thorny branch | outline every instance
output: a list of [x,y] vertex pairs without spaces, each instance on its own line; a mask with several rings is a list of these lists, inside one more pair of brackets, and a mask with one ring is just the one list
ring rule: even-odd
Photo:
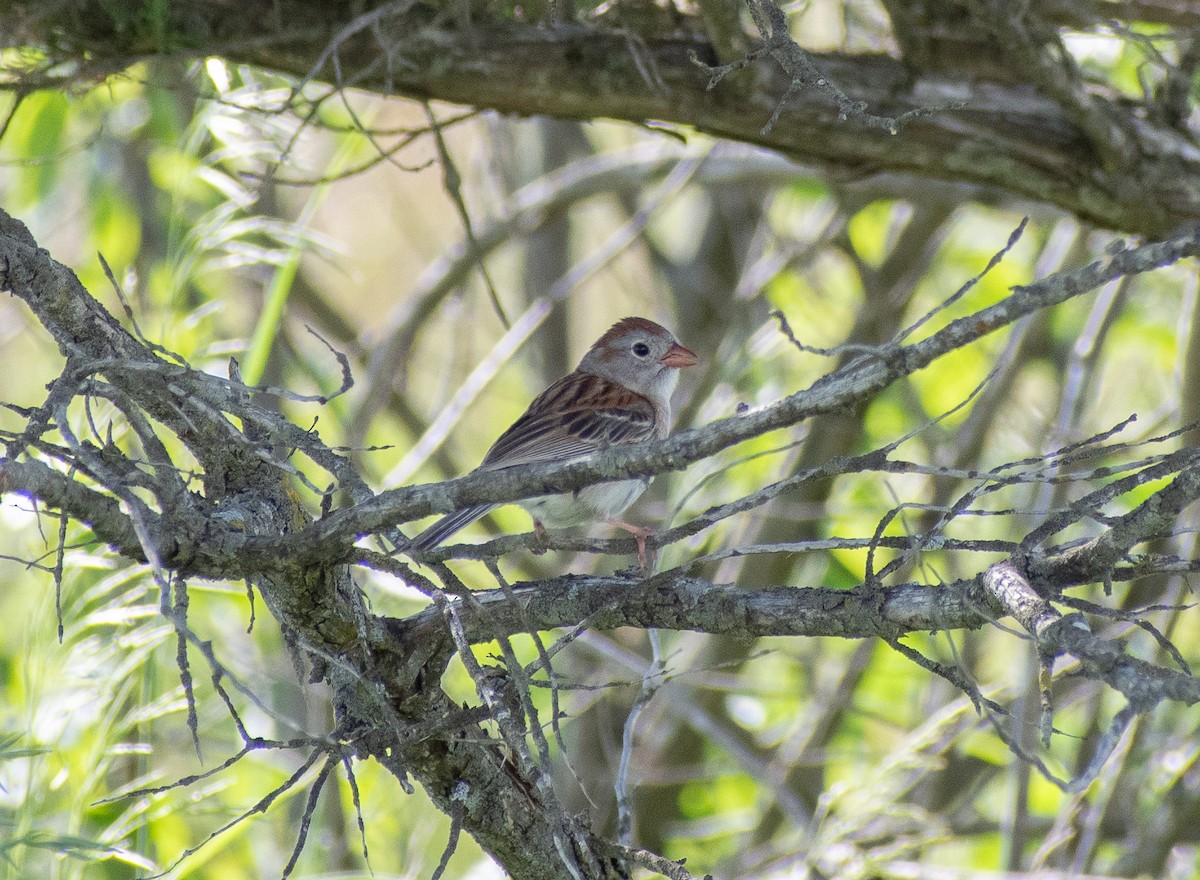
[[[1171,450],[1172,434],[1136,445],[1117,443],[1109,431],[1040,459],[973,473],[943,467],[943,474],[975,482],[975,489],[942,510],[928,534],[831,537],[823,547],[986,553],[976,576],[938,585],[893,581],[889,567],[851,591],[772,584],[751,591],[713,582],[695,573],[720,553],[654,574],[574,575],[514,585],[476,593],[439,561],[455,554],[490,559],[528,544],[526,537],[503,538],[470,552],[451,549],[427,556],[439,584],[405,562],[356,547],[356,539],[416,518],[482,500],[510,500],[614,478],[677,470],[763,434],[867,401],[888,385],[1012,322],[1118,279],[1200,253],[1200,231],[1136,247],[1119,247],[1091,264],[1016,288],[1003,300],[905,345],[897,341],[863,352],[807,388],[757,411],[736,415],[639,449],[612,450],[580,463],[514,469],[373,495],[346,461],[309,432],[252,403],[250,388],[176,364],[125,331],[19,224],[0,211],[0,288],[21,297],[58,343],[67,363],[42,406],[26,411],[25,430],[4,436],[0,491],[21,493],[82,523],[129,560],[152,558],[155,577],[179,586],[162,608],[179,626],[179,646],[200,646],[217,682],[226,675],[210,648],[187,630],[183,578],[250,578],[301,655],[333,689],[339,724],[336,741],[304,741],[309,757],[285,785],[293,786],[321,760],[309,805],[336,764],[375,756],[406,787],[414,776],[460,829],[477,838],[515,877],[624,877],[635,862],[675,877],[689,876],[678,864],[619,846],[569,814],[558,800],[546,769],[549,748],[529,695],[530,679],[506,641],[514,633],[567,627],[663,627],[742,635],[827,635],[897,641],[909,632],[982,627],[1013,616],[1045,657],[1069,656],[1083,675],[1120,692],[1128,700],[1082,773],[1065,784],[1075,790],[1091,780],[1131,719],[1164,701],[1200,702],[1200,687],[1190,673],[1155,666],[1092,634],[1079,613],[1063,616],[1053,607],[1068,587],[1200,567],[1196,561],[1138,552],[1138,545],[1170,531],[1180,511],[1200,497],[1200,466],[1194,450]],[[1051,515],[1020,542],[984,542],[953,535],[950,526],[972,515],[1014,515],[1015,511],[986,509],[978,501],[1009,484],[1032,481],[1104,483]],[[939,469],[902,460],[894,446],[832,461],[715,508],[658,537],[662,547],[763,504],[807,480],[854,472],[936,473]],[[434,599],[430,609],[400,621],[371,614],[351,578],[351,563],[372,566],[401,578]],[[327,471],[349,500],[316,521],[296,502],[295,485],[324,498],[288,459],[299,453]],[[468,666],[483,706],[460,710],[440,688],[441,671],[456,653]],[[111,408],[109,429],[75,430],[77,401],[102,397]],[[470,644],[499,639],[509,670],[496,673],[473,661]],[[1126,511],[1118,505],[1131,490],[1157,478],[1171,481]],[[187,475],[173,465],[169,450],[182,442],[196,459],[201,472]],[[246,748],[211,772],[224,771],[251,749],[275,747],[250,735],[237,721]],[[624,552],[628,542],[556,541],[555,545]],[[794,552],[819,546],[802,542],[722,552]],[[510,758],[499,760],[483,721],[496,722]],[[1089,524],[1091,537],[1047,545],[1067,528]],[[281,789],[262,799],[254,809],[267,809]],[[549,650],[538,660],[551,677]]]

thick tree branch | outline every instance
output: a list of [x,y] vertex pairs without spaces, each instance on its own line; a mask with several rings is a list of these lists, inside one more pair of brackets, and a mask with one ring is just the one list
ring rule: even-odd
[[[1158,128],[1129,114],[1138,164],[1110,170],[1073,123],[1074,111],[1023,87],[928,74],[915,78],[902,64],[882,56],[812,55],[814,65],[854,103],[870,108],[874,115],[895,117],[931,108],[962,107],[911,121],[899,135],[843,121],[837,104],[820,91],[790,91],[790,75],[765,59],[755,78],[728,79],[708,91],[708,75],[690,62],[689,52],[715,61],[706,43],[680,38],[648,40],[646,51],[667,88],[666,95],[646,82],[623,37],[574,28],[539,30],[508,28],[461,35],[426,30],[400,43],[395,51],[409,63],[389,70],[386,79],[373,69],[381,50],[376,46],[354,47],[343,84],[523,114],[670,122],[729,139],[769,147],[797,160],[859,179],[889,172],[979,184],[1035,202],[1053,204],[1101,226],[1158,236],[1200,219],[1200,186],[1195,185],[1200,153],[1174,131]],[[300,75],[309,71],[285,67],[287,61],[266,50],[250,60]],[[764,134],[778,108],[781,115]]]
[[25,494],[90,526],[99,539],[111,545],[123,556],[138,561],[145,561],[136,533],[129,519],[121,510],[119,502],[110,496],[88,488],[69,476],[56,471],[39,461],[17,461],[11,458],[0,457],[0,495],[11,492]]
[[[477,607],[464,607],[463,616],[468,638],[476,643],[533,629],[544,630],[584,623],[599,630],[630,626],[702,631],[748,638],[773,635],[895,638],[913,631],[977,628],[993,619],[987,607],[972,603],[965,592],[971,581],[937,590],[918,585],[874,589],[840,590],[784,586],[744,589],[669,572],[646,581],[634,576],[569,575],[514,589],[520,607],[514,606],[501,592],[476,594]],[[439,611],[433,608],[402,621],[392,621],[388,626],[403,640],[421,642],[449,638],[441,626]]]
[[[514,113],[589,119],[658,120],[773,149],[799,161],[858,178],[893,173],[969,183],[1066,210],[1098,226],[1160,236],[1200,219],[1200,153],[1188,137],[1115,99],[1082,91],[1073,83],[1042,93],[1031,89],[1057,73],[1040,62],[1024,76],[1020,65],[1007,65],[1008,81],[987,80],[993,52],[964,53],[962,64],[976,56],[985,68],[924,73],[886,56],[807,55],[816,70],[854,106],[865,106],[873,117],[898,118],[915,111],[952,106],[963,108],[914,120],[897,136],[838,118],[845,113],[822,89],[791,89],[792,77],[767,57],[757,60],[753,76],[730,77],[709,91],[708,76],[691,58],[717,64],[704,18],[686,19],[674,34],[641,33],[634,44],[626,31],[564,23],[555,25],[481,23],[467,31],[451,29],[447,19],[430,18],[424,3],[368,3],[354,27],[344,5],[297,1],[279,4],[241,3],[234,14],[227,3],[205,0],[188,5],[188,18],[166,23],[181,30],[141,42],[135,29],[115,32],[101,20],[24,14],[21,6],[0,3],[0,46],[35,45],[55,34],[56,46],[71,45],[92,71],[100,64],[112,72],[126,67],[151,46],[171,46],[175,55],[217,55],[310,79],[422,99],[433,99]],[[1022,29],[1012,57],[1045,59]],[[306,22],[304,29],[279,31],[273,22]],[[763,133],[786,94],[789,100],[769,132]],[[45,82],[29,72],[17,87]]]

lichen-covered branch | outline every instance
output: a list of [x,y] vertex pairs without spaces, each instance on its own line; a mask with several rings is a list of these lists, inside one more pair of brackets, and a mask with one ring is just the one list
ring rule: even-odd
[[[1200,218],[1200,156],[1191,137],[1147,99],[1147,107],[1086,85],[1063,52],[1056,27],[1089,27],[1102,19],[1082,13],[1063,22],[1063,3],[1016,19],[1005,4],[976,4],[995,11],[993,34],[979,33],[980,21],[962,30],[978,43],[953,54],[953,66],[930,64],[905,29],[919,26],[899,12],[892,19],[900,44],[913,58],[803,52],[780,26],[771,28],[772,51],[709,90],[710,73],[695,64],[733,63],[731,48],[754,42],[709,7],[680,19],[671,30],[579,22],[536,22],[494,13],[464,22],[451,9],[430,15],[431,4],[377,1],[352,6],[304,1],[237,4],[206,0],[166,11],[152,34],[95,17],[71,15],[63,3],[44,13],[26,4],[0,4],[0,48],[50,47],[46,68],[11,68],[2,79],[17,90],[61,83],[59,70],[81,78],[119,71],[151,51],[189,57],[216,55],[313,81],[525,115],[540,114],[576,119],[656,120],[775,150],[805,164],[842,172],[859,181],[885,175],[951,181],[960,193],[982,189],[1061,208],[1099,226],[1160,237]],[[896,119],[909,122],[898,134],[891,134]],[[1123,15],[1115,4],[1103,15]],[[786,60],[785,71],[769,54]]]

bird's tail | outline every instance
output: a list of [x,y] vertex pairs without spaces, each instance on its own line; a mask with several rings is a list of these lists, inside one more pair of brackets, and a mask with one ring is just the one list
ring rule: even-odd
[[428,550],[437,546],[462,528],[478,519],[494,508],[495,505],[483,505],[474,507],[465,508],[446,515],[414,538],[409,544],[409,548],[417,550]]

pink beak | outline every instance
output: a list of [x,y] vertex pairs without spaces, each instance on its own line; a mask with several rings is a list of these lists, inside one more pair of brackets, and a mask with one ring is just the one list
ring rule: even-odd
[[674,368],[681,368],[688,367],[698,364],[698,357],[691,351],[676,342],[672,344],[665,354],[660,358],[660,362],[666,366]]

